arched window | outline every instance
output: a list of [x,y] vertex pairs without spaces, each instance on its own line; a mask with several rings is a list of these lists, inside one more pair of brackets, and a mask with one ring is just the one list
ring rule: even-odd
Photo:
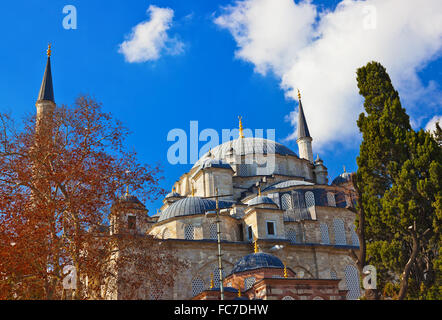
[[250,289],[255,283],[256,282],[256,278],[254,277],[249,277],[244,280],[245,289],[246,291]]
[[342,219],[338,218],[336,219],[334,219],[334,224],[335,240],[335,244],[338,245],[345,245],[347,244],[346,239],[346,234],[345,229],[344,222]]
[[305,193],[305,197],[306,207],[309,208],[314,207],[315,205],[315,200],[314,193],[310,191],[309,191]]
[[281,299],[283,300],[296,300],[291,296],[286,296]]
[[292,210],[293,208],[292,198],[291,195],[286,193],[281,196],[281,208],[284,210]]
[[330,278],[335,280],[339,278],[337,278],[337,273],[333,270],[330,270]]
[[321,240],[321,244],[324,244],[329,245],[330,243],[329,232],[328,225],[326,223],[322,223],[320,224]]
[[286,234],[286,238],[293,244],[296,244],[297,243],[297,239],[296,232],[294,229],[289,229]]
[[316,209],[315,205],[316,205],[315,201],[315,197],[313,192],[309,191],[305,193],[305,201],[307,210],[303,210],[302,215],[302,219],[309,220],[316,220]]
[[188,240],[194,240],[194,226],[190,224],[185,226],[185,239]]
[[217,240],[217,227],[216,223],[212,223],[211,225],[210,223],[210,235],[209,235],[211,240]]
[[[214,286],[215,288],[219,288],[220,277],[219,268],[217,265],[213,265],[215,266],[212,266],[213,274]],[[225,274],[224,270],[222,271],[223,275],[223,279],[225,279]]]
[[345,278],[348,292],[347,295],[347,299],[350,300],[357,300],[360,296],[360,292],[359,275],[358,271],[355,266],[349,265],[345,268]]
[[321,297],[318,296],[312,299],[313,300],[325,300]]
[[328,205],[332,207],[336,207],[336,201],[335,194],[331,192],[328,192],[327,195]]
[[192,293],[193,297],[197,296],[199,294],[204,291],[204,281],[199,277],[195,277],[192,281]]
[[351,232],[352,244],[354,246],[355,246],[359,247],[360,245],[359,238],[355,230],[356,228],[356,226],[354,226]]

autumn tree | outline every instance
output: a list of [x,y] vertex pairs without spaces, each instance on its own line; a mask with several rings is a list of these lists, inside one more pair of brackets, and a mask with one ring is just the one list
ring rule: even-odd
[[384,67],[376,62],[372,62],[357,71],[358,87],[365,100],[365,112],[359,116],[358,124],[363,138],[357,160],[358,166],[355,182],[360,197],[357,208],[358,212],[358,231],[360,240],[364,241],[364,255],[366,246],[366,256],[359,256],[359,262],[363,260],[377,267],[380,288],[386,296],[393,296],[398,299],[423,297],[435,285],[437,276],[434,263],[438,257],[441,238],[441,207],[442,153],[440,147],[430,133],[422,131],[416,132],[411,128],[408,115],[401,105],[398,92],[394,88]]
[[[149,236],[119,235],[111,236],[108,230],[108,214],[128,185],[144,201],[154,200],[165,193],[159,186],[160,167],[140,164],[135,151],[127,150],[125,140],[129,132],[121,123],[102,111],[101,105],[89,97],[80,97],[72,107],[57,107],[43,118],[32,117],[25,120],[21,130],[17,129],[11,118],[4,114],[0,114],[0,299],[58,299],[63,296],[62,283],[66,275],[64,271],[66,266],[75,266],[78,280],[74,298],[83,299],[92,296],[87,292],[95,285],[99,287],[117,274],[114,269],[108,267],[113,260],[114,266],[123,267],[122,263],[135,265],[139,273],[148,274],[151,281],[161,280],[165,285],[171,285],[171,279],[164,270],[177,268],[181,263],[175,256],[172,250],[163,250],[164,244]],[[151,249],[144,251],[144,255],[124,254],[134,246]],[[134,284],[130,290],[137,291],[140,284]]]

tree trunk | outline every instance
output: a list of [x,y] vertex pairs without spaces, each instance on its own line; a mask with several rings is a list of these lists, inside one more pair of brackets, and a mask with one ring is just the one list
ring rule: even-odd
[[412,252],[411,256],[404,269],[400,286],[400,290],[397,299],[402,301],[405,297],[407,293],[408,285],[408,281],[410,274],[411,269],[416,260],[419,250],[419,242],[415,230],[412,230],[411,233],[413,241]]

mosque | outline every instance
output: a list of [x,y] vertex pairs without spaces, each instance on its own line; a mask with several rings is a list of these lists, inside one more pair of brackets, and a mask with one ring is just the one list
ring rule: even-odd
[[[171,193],[164,198],[162,207],[156,215],[149,216],[146,207],[134,196],[127,193],[119,199],[119,206],[114,206],[109,216],[110,224],[109,235],[130,232],[142,235],[149,234],[167,242],[181,257],[189,262],[189,267],[175,277],[175,286],[166,292],[150,292],[140,295],[137,299],[220,299],[222,295],[226,299],[332,300],[357,299],[361,294],[358,271],[349,253],[350,249],[359,250],[359,241],[354,227],[355,215],[351,209],[356,201],[350,173],[345,172],[329,184],[327,167],[320,158],[313,159],[312,140],[304,112],[301,96],[299,94],[298,144],[299,155],[282,144],[261,138],[245,137],[241,119],[238,138],[217,146],[202,157],[189,172],[184,173],[174,185]],[[55,107],[49,57],[37,104],[37,115],[44,114],[46,109]],[[124,299],[124,293],[117,289],[106,295],[106,299]]]

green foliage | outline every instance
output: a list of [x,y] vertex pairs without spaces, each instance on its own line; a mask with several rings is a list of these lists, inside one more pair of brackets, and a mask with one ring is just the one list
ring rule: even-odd
[[365,99],[364,105],[366,113],[359,116],[358,125],[363,136],[358,159],[357,183],[362,195],[361,205],[363,206],[366,220],[365,236],[367,240],[367,262],[377,267],[381,292],[393,293],[396,289],[405,266],[411,255],[412,246],[411,227],[419,237],[419,255],[413,264],[409,281],[408,298],[420,299],[432,292],[432,296],[440,296],[440,290],[434,287],[440,274],[435,263],[441,238],[442,212],[442,194],[440,181],[442,180],[442,150],[435,137],[423,130],[416,132],[411,128],[408,115],[401,105],[398,93],[394,88],[384,67],[375,61],[357,71],[359,92]]

